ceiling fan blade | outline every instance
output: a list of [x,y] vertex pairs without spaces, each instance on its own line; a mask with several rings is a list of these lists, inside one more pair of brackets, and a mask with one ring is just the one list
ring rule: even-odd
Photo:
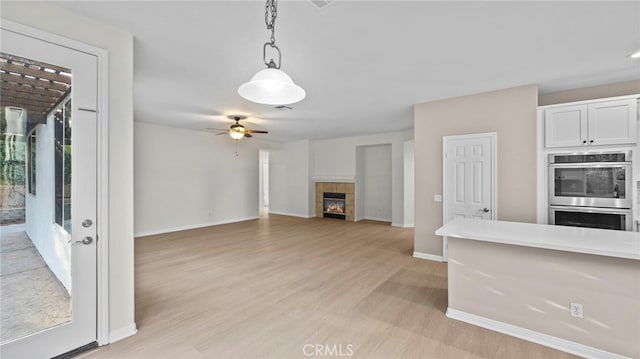
[[205,128],[206,130],[215,131],[228,131],[228,129],[211,128]]
[[224,135],[229,133],[226,131],[224,132],[217,133],[214,135],[218,136],[219,135]]
[[252,135],[246,132],[244,133],[244,137],[249,138],[254,137]]
[[249,133],[267,134],[268,132],[269,131],[255,130],[247,130],[244,132]]

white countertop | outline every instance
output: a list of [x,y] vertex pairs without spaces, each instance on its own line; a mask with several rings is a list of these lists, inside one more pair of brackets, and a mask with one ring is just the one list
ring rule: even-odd
[[621,231],[575,227],[501,221],[458,218],[446,224],[435,232],[436,235],[482,241],[556,250],[621,258],[640,260],[640,233],[636,232]]

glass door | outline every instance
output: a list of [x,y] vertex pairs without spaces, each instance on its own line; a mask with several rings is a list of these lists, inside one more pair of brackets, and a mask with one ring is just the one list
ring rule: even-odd
[[1,163],[0,194],[2,198],[0,222],[0,257],[2,261],[0,281],[0,358],[47,358],[59,355],[96,341],[96,153],[97,58],[91,55],[1,28],[0,65],[3,71],[0,105],[0,159]]

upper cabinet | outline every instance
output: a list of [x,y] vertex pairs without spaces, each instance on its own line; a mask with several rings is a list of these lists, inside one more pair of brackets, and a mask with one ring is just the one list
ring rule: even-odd
[[546,147],[560,147],[581,146],[587,144],[588,131],[587,128],[587,105],[578,105],[576,106],[570,106],[553,108],[545,110],[545,135]]
[[576,105],[558,106],[545,109],[544,115],[545,123],[545,144],[547,148],[603,145],[636,144],[637,98],[607,101],[595,101]]
[[637,119],[637,100],[625,100],[613,101],[590,104],[587,106],[588,134],[589,143],[597,145],[627,144],[636,142],[637,133],[636,129]]

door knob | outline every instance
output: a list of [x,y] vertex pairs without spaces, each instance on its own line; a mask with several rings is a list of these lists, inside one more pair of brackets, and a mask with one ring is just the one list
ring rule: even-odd
[[490,210],[489,209],[485,207],[485,208],[482,209],[482,210],[484,213],[488,213]]
[[82,223],[82,225],[84,228],[88,228],[92,226],[93,222],[89,219],[85,219]]

